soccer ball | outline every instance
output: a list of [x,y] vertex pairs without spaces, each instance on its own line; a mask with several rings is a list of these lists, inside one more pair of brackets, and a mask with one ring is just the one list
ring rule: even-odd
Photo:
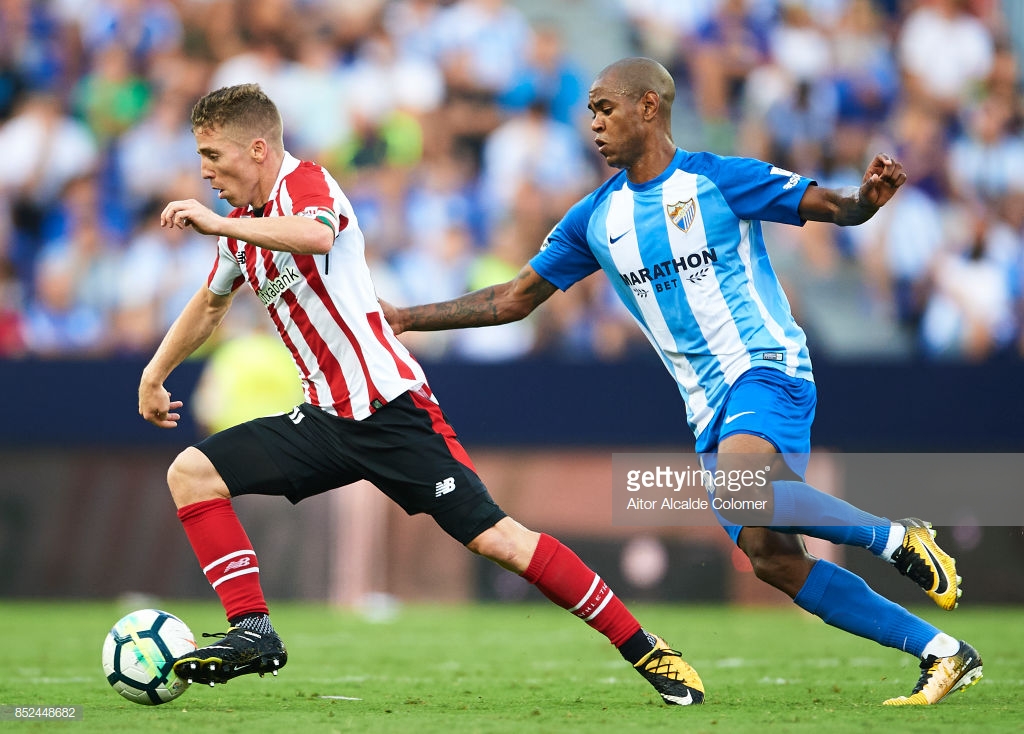
[[170,613],[155,609],[143,609],[129,613],[116,623],[106,637],[102,651],[102,664],[108,682],[120,695],[133,702],[146,705],[157,705],[173,700],[184,692],[189,683],[174,674],[172,668],[174,660],[196,648],[193,634],[183,621]]

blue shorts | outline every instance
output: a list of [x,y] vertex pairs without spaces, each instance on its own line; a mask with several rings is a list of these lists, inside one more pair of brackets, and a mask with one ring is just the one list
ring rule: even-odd
[[[697,439],[696,450],[705,469],[715,471],[717,448],[727,436],[738,433],[755,435],[769,441],[782,456],[789,469],[800,479],[804,478],[811,448],[810,433],[816,407],[816,388],[812,381],[787,375],[783,371],[770,368],[754,368],[741,375],[728,391],[724,402],[712,421]],[[730,524],[716,512],[717,517],[735,542],[742,527]]]

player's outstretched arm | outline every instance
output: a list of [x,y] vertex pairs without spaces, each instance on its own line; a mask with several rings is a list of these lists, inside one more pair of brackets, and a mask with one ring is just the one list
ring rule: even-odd
[[403,308],[381,301],[385,316],[396,334],[406,331],[432,331],[495,325],[521,320],[529,314],[557,290],[555,286],[540,276],[528,263],[512,281],[478,290],[448,301]]
[[153,357],[143,372],[139,387],[139,414],[147,421],[159,427],[170,428],[176,427],[179,414],[172,411],[182,406],[182,401],[170,401],[170,394],[163,386],[164,381],[176,367],[206,341],[223,319],[231,303],[232,295],[223,296],[215,294],[203,286],[192,298],[169,329]]
[[221,216],[194,199],[170,201],[161,214],[161,227],[184,229],[188,227],[201,234],[231,237],[265,249],[300,254],[325,254],[332,248],[335,234],[333,229],[319,220],[300,216],[258,217],[233,218]]
[[860,186],[843,189],[833,189],[816,186],[808,186],[799,206],[799,214],[804,220],[829,222],[842,226],[856,225],[868,220],[885,204],[890,200],[897,190],[908,179],[901,163],[887,154],[877,154],[867,169]]

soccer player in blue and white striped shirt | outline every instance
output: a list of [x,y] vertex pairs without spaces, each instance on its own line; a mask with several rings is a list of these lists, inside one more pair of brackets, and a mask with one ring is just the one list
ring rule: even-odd
[[751,470],[771,465],[771,482],[763,489],[766,511],[718,516],[729,534],[749,558],[758,577],[791,596],[796,604],[833,626],[920,657],[922,674],[912,694],[887,700],[890,705],[932,704],[981,678],[981,658],[971,646],[948,635],[873,591],[855,573],[807,554],[801,535],[867,548],[919,584],[942,609],[954,609],[961,592],[954,562],[935,542],[929,525],[916,519],[895,522],[865,512],[804,483],[816,395],[806,341],[768,258],[761,221],[800,225],[809,220],[848,226],[866,222],[907,181],[901,163],[882,153],[870,162],[860,186],[842,190],[821,187],[811,180],[760,161],[684,151],[672,142],[670,113],[675,93],[673,78],[659,63],[643,58],[627,58],[608,66],[594,80],[589,96],[594,142],[609,165],[622,170],[573,206],[548,235],[539,253],[510,281],[442,303],[398,309],[383,303],[394,332],[463,328],[505,323],[523,318],[558,290],[602,269],[677,383],[704,467],[716,471]]

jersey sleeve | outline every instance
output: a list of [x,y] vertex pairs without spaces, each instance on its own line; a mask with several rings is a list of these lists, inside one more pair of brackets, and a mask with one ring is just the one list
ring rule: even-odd
[[207,286],[209,290],[218,295],[227,295],[238,289],[245,281],[244,275],[237,260],[229,248],[227,238],[219,236],[216,259],[207,280]]
[[329,227],[335,237],[347,226],[348,218],[344,212],[344,204],[340,197],[334,195],[326,171],[319,166],[307,163],[303,163],[287,177],[287,191],[291,198],[291,215],[315,219]]
[[712,178],[728,205],[740,219],[770,221],[801,226],[804,222],[798,212],[800,202],[808,186],[814,184],[813,180],[755,159],[732,157],[718,158],[718,166]]
[[573,206],[547,236],[542,244],[540,252],[528,262],[539,275],[563,291],[600,268],[599,264],[589,246],[587,239],[587,231],[592,208],[592,197],[587,197]]

